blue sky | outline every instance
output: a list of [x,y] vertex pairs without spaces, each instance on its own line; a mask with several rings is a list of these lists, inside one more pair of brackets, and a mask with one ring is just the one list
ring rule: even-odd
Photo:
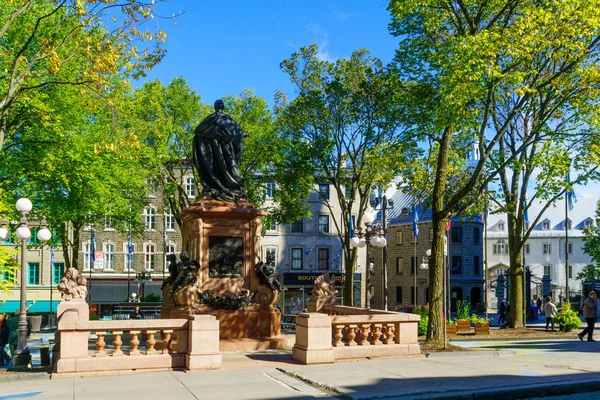
[[228,94],[238,94],[245,88],[253,89],[270,104],[273,104],[273,90],[281,90],[293,98],[293,88],[287,76],[279,69],[279,64],[302,46],[317,44],[322,58],[332,60],[350,55],[354,49],[366,48],[385,63],[392,60],[398,40],[389,34],[387,26],[390,20],[386,0],[232,0],[225,2],[201,0],[171,0],[170,4],[160,5],[159,14],[170,15],[179,11],[185,11],[176,21],[155,19],[168,36],[166,57],[136,85],[148,80],[158,78],[166,85],[175,77],[182,76],[202,96],[203,102],[209,103]]

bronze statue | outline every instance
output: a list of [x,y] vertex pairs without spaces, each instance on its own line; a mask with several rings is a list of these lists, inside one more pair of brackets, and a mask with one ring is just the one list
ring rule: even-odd
[[178,275],[179,270],[178,272],[177,258],[175,254],[170,254],[166,256],[169,263],[169,268],[168,266],[169,275],[163,282],[161,287],[161,291],[165,286],[169,284],[173,284],[175,281]]
[[214,105],[215,111],[203,120],[194,131],[193,147],[194,155],[194,164],[201,178],[204,192],[204,198],[213,199],[229,202],[236,202],[247,197],[245,182],[239,167],[243,150],[243,131],[233,118],[223,112],[224,104],[222,100],[217,100]]

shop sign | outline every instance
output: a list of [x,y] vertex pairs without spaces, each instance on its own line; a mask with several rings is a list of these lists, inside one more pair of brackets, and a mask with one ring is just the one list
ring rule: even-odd
[[[283,275],[284,285],[300,285],[313,286],[315,280],[324,273],[284,273]],[[330,275],[336,284],[341,284],[345,282],[346,275],[339,273],[330,273]],[[360,281],[360,275],[362,275],[358,273],[354,275],[354,281]]]

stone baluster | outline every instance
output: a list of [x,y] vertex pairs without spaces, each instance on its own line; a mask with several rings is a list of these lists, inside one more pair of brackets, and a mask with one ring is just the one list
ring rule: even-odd
[[130,331],[131,337],[130,343],[131,349],[129,353],[130,356],[139,355],[141,354],[139,349],[138,348],[140,342],[138,338],[139,335],[141,331]]
[[102,357],[106,356],[106,353],[104,349],[106,344],[104,339],[106,334],[106,332],[96,332],[97,337],[96,348],[95,357]]
[[340,347],[344,346],[344,343],[342,342],[343,334],[342,332],[345,325],[335,325],[335,343],[332,345],[335,347]]
[[347,345],[350,346],[356,346],[357,344],[357,342],[355,341],[357,325],[348,325],[348,340]]
[[382,335],[382,324],[373,324],[372,329],[373,335],[373,339],[372,344],[375,345],[381,345],[382,343],[380,339]]
[[112,354],[113,357],[117,356],[115,357],[123,356],[123,351],[121,350],[122,342],[122,336],[123,332],[121,331],[113,331],[114,338],[113,342],[114,350]]
[[177,351],[178,349],[178,332],[175,330],[174,330],[171,335],[171,340],[169,346],[169,350],[172,351]]
[[163,354],[167,354],[172,351],[170,347],[171,338],[173,331],[174,330],[163,330],[162,332],[163,350]]
[[386,324],[384,336],[385,336],[383,342],[386,344],[393,344],[394,342],[394,325],[393,323],[390,323]]
[[151,354],[155,354],[158,352],[155,348],[156,341],[154,337],[157,331],[153,330],[147,330],[146,332],[147,336],[146,345],[147,345],[147,349],[146,353],[147,355]]
[[360,331],[361,338],[360,345],[365,346],[370,345],[370,343],[368,339],[370,333],[370,329],[371,325],[367,323],[365,324],[361,324],[361,333]]

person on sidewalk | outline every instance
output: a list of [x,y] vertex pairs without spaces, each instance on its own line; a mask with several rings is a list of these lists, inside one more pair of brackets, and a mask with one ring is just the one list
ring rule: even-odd
[[[8,320],[7,324],[9,332],[8,340],[11,358],[14,358],[15,353],[18,347],[19,337],[19,330],[18,330],[20,314],[20,310],[17,310],[14,315]],[[31,325],[28,319],[27,321],[27,337],[29,337],[31,333]]]
[[498,325],[500,325],[506,322],[506,320],[507,304],[506,300],[503,300],[500,306],[499,311],[500,316],[499,317],[498,321]]
[[549,323],[550,325],[551,323],[551,329],[553,332],[555,331],[554,326],[553,318],[556,316],[557,310],[556,306],[552,303],[552,298],[551,296],[547,296],[546,300],[546,304],[544,306],[544,310],[546,317],[546,325],[545,329],[548,330]]
[[2,318],[0,328],[0,366],[8,366],[11,361],[11,357],[6,353],[5,348],[8,343],[9,332],[8,328],[7,321],[5,314],[2,314]]
[[596,292],[590,291],[588,296],[589,297],[585,299],[583,307],[583,316],[587,324],[587,326],[581,333],[577,335],[580,340],[583,341],[583,338],[587,332],[588,337],[587,341],[595,341],[593,338],[594,325],[595,325],[597,314],[598,301],[596,297]]
[[144,314],[141,310],[139,306],[136,306],[132,314],[131,319],[144,319]]

